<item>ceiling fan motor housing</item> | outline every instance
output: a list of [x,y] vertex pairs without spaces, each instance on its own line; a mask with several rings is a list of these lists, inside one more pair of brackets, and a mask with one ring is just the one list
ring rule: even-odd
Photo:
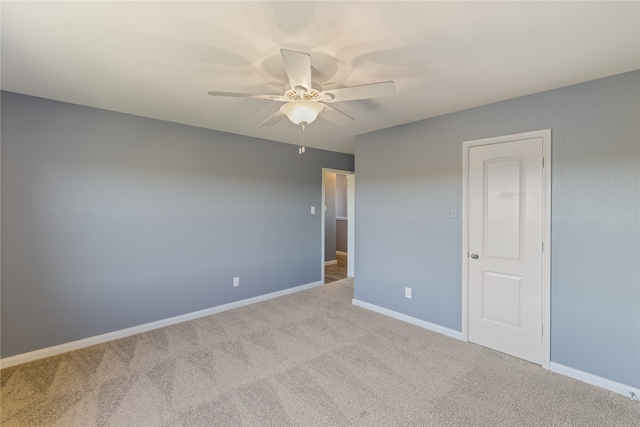
[[312,83],[312,88],[308,89],[301,86],[297,86],[296,88],[292,88],[290,84],[287,84],[284,89],[284,97],[291,100],[297,100],[301,99],[314,100],[319,98],[322,90],[321,86],[315,83]]

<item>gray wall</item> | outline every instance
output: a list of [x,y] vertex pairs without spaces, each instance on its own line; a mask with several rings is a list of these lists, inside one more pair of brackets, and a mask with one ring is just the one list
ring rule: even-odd
[[[448,208],[462,205],[462,141],[542,129],[552,128],[552,174],[551,361],[635,387],[640,384],[640,70],[595,81],[528,96],[356,137],[356,169],[357,181],[355,298],[455,330],[461,331],[461,220],[448,219]],[[404,299],[404,286],[413,287],[413,299]]]
[[336,217],[347,217],[348,213],[347,205],[348,195],[348,190],[347,175],[341,174],[336,174],[336,188],[335,192],[336,204]]
[[348,252],[348,221],[344,219],[340,219],[336,221],[336,251],[344,252]]
[[[322,167],[353,170],[353,156],[310,149],[302,156],[294,146],[9,93],[1,92],[2,165],[2,221],[1,356],[6,357],[154,321],[321,280],[320,260]],[[240,287],[232,288],[232,277],[240,276]],[[317,215],[310,215],[310,206],[316,206]]]
[[342,219],[336,219],[336,251],[347,252],[348,241],[348,235],[347,220],[343,219],[348,215],[348,211],[347,207],[348,203],[348,188],[347,175],[341,174],[336,174],[336,189],[335,193],[336,203],[336,218],[341,217]]
[[325,231],[325,262],[336,260],[336,208],[335,204],[336,184],[336,173],[324,173],[325,191],[325,201],[326,211],[324,211]]

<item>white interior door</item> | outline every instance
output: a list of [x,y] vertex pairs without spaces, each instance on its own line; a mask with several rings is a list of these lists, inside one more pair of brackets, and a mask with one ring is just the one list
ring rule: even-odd
[[544,239],[543,140],[541,136],[492,144],[469,147],[468,174],[468,266],[468,335],[469,341],[539,364],[543,362],[543,243]]

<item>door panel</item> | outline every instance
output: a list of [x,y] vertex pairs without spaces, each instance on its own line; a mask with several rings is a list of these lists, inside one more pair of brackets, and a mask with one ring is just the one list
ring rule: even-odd
[[506,326],[522,328],[522,277],[514,276],[491,272],[485,272],[483,280],[483,320],[494,322]]
[[469,147],[469,171],[468,248],[473,257],[468,258],[469,290],[469,340],[476,343],[540,364],[542,360],[543,265],[542,252],[543,230],[543,179],[542,168],[543,142],[541,137],[493,144]]
[[486,180],[485,201],[486,212],[484,226],[486,231],[485,246],[485,254],[488,256],[520,259],[520,247],[522,227],[521,214],[521,173],[523,169],[521,159],[498,159],[486,162],[484,175]]

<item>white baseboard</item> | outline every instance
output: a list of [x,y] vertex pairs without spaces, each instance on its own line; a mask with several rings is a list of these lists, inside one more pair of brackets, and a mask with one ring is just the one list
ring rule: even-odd
[[326,266],[333,265],[337,264],[337,260],[332,260],[330,261],[325,261],[324,265]]
[[[640,398],[640,389],[632,386],[627,385],[572,368],[553,362],[551,361],[549,369],[554,372],[582,381],[589,384],[603,388],[636,400]],[[441,334],[462,340],[462,333],[448,328],[406,315],[359,300],[353,299],[352,304],[399,320],[404,321]]]
[[246,299],[225,304],[202,310],[152,322],[116,331],[71,342],[0,359],[0,368],[5,368],[64,353],[122,338],[183,322],[245,306],[278,297],[323,285],[322,281],[315,282],[279,291]]
[[606,389],[633,399],[640,399],[640,389],[588,373],[553,362],[551,362],[549,369],[554,372],[582,381],[586,383]]
[[410,316],[403,314],[365,302],[353,298],[352,304],[399,320],[436,332],[462,341],[462,333],[439,325],[435,324]]

